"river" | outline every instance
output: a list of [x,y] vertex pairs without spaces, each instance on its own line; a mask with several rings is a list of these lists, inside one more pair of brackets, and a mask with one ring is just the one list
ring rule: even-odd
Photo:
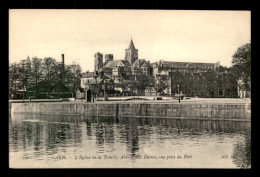
[[251,168],[251,121],[228,121],[186,120],[182,120],[167,118],[128,118],[102,117],[94,116],[90,117],[82,116],[44,115],[29,114],[14,114],[9,116],[9,163],[11,168]]

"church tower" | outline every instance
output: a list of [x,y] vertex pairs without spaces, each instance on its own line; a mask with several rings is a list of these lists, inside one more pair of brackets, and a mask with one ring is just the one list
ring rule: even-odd
[[131,64],[136,60],[138,59],[138,49],[136,49],[132,40],[132,38],[129,45],[130,46],[126,49],[125,50],[125,59],[129,61],[130,65]]
[[95,52],[94,59],[95,57],[94,62],[94,69],[95,75],[98,75],[98,72],[100,68],[103,68],[103,54],[98,52],[96,54]]

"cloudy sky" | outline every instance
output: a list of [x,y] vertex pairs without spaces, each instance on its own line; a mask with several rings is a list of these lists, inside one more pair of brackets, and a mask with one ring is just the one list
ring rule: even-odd
[[71,64],[74,62],[80,65],[84,71],[94,71],[94,53],[99,52],[106,54],[113,54],[115,59],[123,59],[131,38],[132,37],[135,46],[139,51],[139,58],[155,62],[162,59],[169,61],[208,62],[215,62],[219,61],[222,66],[231,66],[232,56],[238,47],[250,41],[251,39],[251,16],[250,11],[190,11],[156,10],[49,10],[10,10],[9,15],[9,59],[11,63],[29,57],[31,58],[35,56],[42,58],[47,57],[52,57],[61,62],[61,54],[65,53],[65,64]]

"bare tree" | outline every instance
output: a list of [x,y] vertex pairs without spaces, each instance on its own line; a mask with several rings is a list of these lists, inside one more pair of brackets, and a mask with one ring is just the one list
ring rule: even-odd
[[33,57],[31,63],[31,67],[30,78],[31,84],[29,85],[33,86],[31,85],[37,86],[43,73],[41,72],[43,71],[42,64],[42,59],[35,57]]

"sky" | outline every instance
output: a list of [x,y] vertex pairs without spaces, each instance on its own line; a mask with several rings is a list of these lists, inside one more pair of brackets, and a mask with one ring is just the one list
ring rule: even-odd
[[40,58],[48,57],[52,57],[61,62],[61,54],[65,54],[65,64],[70,64],[74,63],[79,64],[84,72],[94,70],[94,53],[99,52],[106,54],[114,54],[114,60],[120,59],[124,59],[125,54],[125,50],[128,46],[132,37],[135,46],[138,50],[139,59],[145,59],[151,62],[156,62],[160,60],[169,61],[197,62],[214,63],[219,61],[222,66],[230,67],[232,64],[232,56],[238,47],[251,41],[251,11],[230,11],[166,10],[74,10],[50,9],[42,10],[16,9],[9,11],[9,63],[17,62],[28,57],[32,58],[36,56]]

